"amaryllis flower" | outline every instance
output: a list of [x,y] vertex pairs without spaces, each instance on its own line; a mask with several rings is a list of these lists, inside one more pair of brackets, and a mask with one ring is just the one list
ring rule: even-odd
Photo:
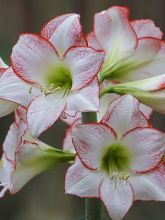
[[10,193],[15,193],[19,190],[29,181],[35,176],[44,171],[53,168],[57,164],[61,162],[68,161],[72,160],[73,157],[72,154],[63,152],[55,148],[49,146],[37,139],[32,138],[28,132],[26,120],[25,121],[26,114],[25,110],[20,107],[16,110],[15,121],[11,126],[7,135],[5,141],[3,145],[3,153],[1,161],[0,172],[0,184],[1,188],[0,197],[3,197],[6,191],[10,191]]
[[33,90],[33,92],[30,92],[30,86],[25,82],[18,77],[14,72],[11,67],[9,67],[5,64],[1,58],[0,59],[0,117],[2,117],[11,113],[12,112],[20,105],[24,107],[27,107],[30,101],[38,94],[36,89]]
[[162,37],[162,33],[154,24],[151,20],[138,20],[130,22],[129,17],[129,13],[127,8],[115,6],[96,14],[94,20],[94,28],[93,32],[88,35],[88,39],[89,45],[95,48],[99,49],[103,48],[106,54],[104,62],[100,75],[100,81],[103,81],[105,79],[117,80],[120,82],[124,82],[138,80],[143,79],[161,74],[164,74],[165,69],[164,60],[165,56],[164,43],[161,39]]
[[157,112],[165,114],[165,74],[162,75],[153,77],[147,79],[141,80],[115,85],[110,88],[110,92],[115,92],[119,94],[130,94],[140,100],[140,102],[150,107]]
[[74,146],[78,156],[77,156],[74,164],[68,170],[66,176],[66,192],[72,194],[82,197],[97,197],[101,199],[107,208],[110,215],[114,220],[121,220],[131,206],[134,200],[154,200],[165,201],[165,189],[164,185],[165,177],[165,167],[161,163],[165,148],[165,134],[148,126],[148,122],[142,113],[137,109],[138,103],[131,95],[121,97],[113,102],[113,107],[112,105],[108,115],[103,120],[104,123],[95,123],[81,124],[74,127],[72,133]]
[[[111,121],[109,121],[113,114],[118,114],[118,118],[119,116],[120,118],[118,125],[118,135],[120,130],[124,128],[124,129],[123,133],[138,126],[142,127],[146,127],[150,126],[147,120],[145,120],[150,118],[151,111],[146,106],[141,104],[137,99],[133,98],[134,97],[130,95],[126,95],[121,97],[120,96],[112,101],[112,102],[105,114],[103,115],[102,110],[104,113],[104,109],[103,107],[99,110],[101,110],[97,115],[97,122],[107,123],[111,125]],[[77,125],[82,123],[82,118],[80,114],[78,114],[74,117],[70,117],[66,116],[66,118],[62,120],[70,126],[66,130],[65,135],[63,143],[63,149],[70,152],[75,153],[75,149],[72,140],[72,129]],[[136,117],[138,119],[134,122],[130,123],[130,121],[132,117]],[[125,126],[120,126],[121,122],[122,119]],[[123,114],[128,116],[127,117],[123,118]],[[121,107],[122,111],[118,113],[118,110],[119,112]],[[143,120],[138,121],[139,119],[140,118]],[[101,102],[105,102],[107,100],[105,100]],[[116,110],[116,106],[117,104],[117,108]],[[100,116],[102,116],[101,118],[100,120]],[[117,120],[115,123],[117,124]],[[102,96],[105,97],[107,96]],[[126,114],[129,113],[128,115]],[[112,124],[114,123],[113,121]]]
[[[98,95],[99,91],[97,79],[97,74],[101,67],[104,55],[102,51],[97,51],[87,46],[86,40],[83,36],[79,20],[79,16],[76,14],[67,14],[55,18],[46,24],[42,30],[40,35],[26,34],[21,35],[18,42],[14,47],[11,56],[12,66],[15,72],[20,78],[28,83],[31,87],[32,92],[34,87],[39,89],[40,93],[29,105],[27,116],[28,124],[30,132],[33,136],[37,136],[53,124],[65,110],[72,111],[73,107],[81,111],[97,111],[99,104],[99,100]],[[94,87],[94,89],[90,90],[90,86]],[[90,102],[86,100],[90,98]]]

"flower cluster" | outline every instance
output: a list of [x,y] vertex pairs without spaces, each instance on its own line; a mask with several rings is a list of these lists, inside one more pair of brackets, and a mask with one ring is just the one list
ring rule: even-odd
[[[59,16],[50,21],[44,26],[39,34],[26,33],[21,35],[17,43],[13,48],[11,56],[11,62],[9,68],[0,58],[0,118],[15,111],[15,117],[4,142],[3,151],[0,167],[0,184],[2,188],[0,197],[4,196],[5,192],[15,193],[19,190],[31,179],[36,175],[48,169],[54,168],[59,162],[72,162],[66,173],[65,189],[67,193],[89,198],[101,198],[113,220],[118,220],[122,219],[131,206],[134,200],[148,200],[165,201],[165,166],[163,158],[165,151],[165,133],[154,129],[149,121],[153,110],[165,114],[165,43],[162,39],[162,33],[151,20],[140,20],[130,21],[128,8],[115,6],[96,14],[94,18],[94,29],[86,37],[82,32],[79,15],[73,13]],[[59,118],[69,125],[63,143],[63,150],[49,146],[38,139],[39,135],[55,123]],[[94,113],[95,121],[90,117]],[[84,121],[84,114],[89,120]]]

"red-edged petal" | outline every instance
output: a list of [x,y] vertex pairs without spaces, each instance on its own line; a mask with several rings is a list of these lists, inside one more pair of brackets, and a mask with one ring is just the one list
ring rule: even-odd
[[[13,104],[9,104],[14,106],[14,105],[18,104],[22,106],[26,107],[33,98],[38,95],[38,90],[34,88],[33,88],[30,93],[30,85],[25,82],[18,77],[13,71],[12,68],[8,68],[3,74],[1,78],[0,79],[0,99],[3,99],[14,102]],[[2,107],[3,109],[3,106]]]
[[132,96],[130,95],[125,95],[118,98],[112,102],[108,111],[101,122],[106,123],[114,129],[119,137],[120,137],[126,132],[136,127],[147,127],[150,125],[149,124],[145,117],[141,112],[139,109],[139,101]]
[[8,67],[4,62],[0,56],[0,69],[4,69],[8,68]]
[[90,32],[87,36],[87,38],[88,46],[89,46],[95,49],[96,50],[102,50],[103,49],[100,44],[98,40],[97,40],[95,35],[94,32]]
[[121,220],[125,215],[127,213],[133,202],[133,194],[132,189],[129,183],[125,181],[124,181],[117,180],[119,181],[112,180],[108,179],[110,178],[105,178],[101,184],[100,187],[100,197],[101,199],[104,203],[109,213],[113,220]]
[[3,150],[7,159],[13,163],[15,159],[15,152],[18,147],[20,144],[22,140],[23,135],[24,135],[27,128],[27,126],[25,122],[21,120],[19,124],[19,126],[14,123],[11,125],[7,135],[3,144]]
[[[159,41],[160,47],[159,45],[160,49],[156,56],[149,62],[142,66],[137,69],[138,73],[138,74],[142,72],[144,76],[143,78],[149,78],[147,77],[157,76],[161,74],[164,74],[165,72],[165,67],[164,63],[165,57],[165,42],[160,40],[157,40],[156,39],[153,41],[157,42],[156,41],[158,42]],[[151,48],[153,48],[154,44],[153,43],[153,47],[151,44]],[[149,47],[148,49],[148,54],[149,52]],[[138,78],[141,79],[142,79],[142,77]],[[135,73],[136,75],[136,70]],[[147,48],[146,49],[147,51]]]
[[97,120],[98,122],[102,121],[102,120],[105,116],[108,110],[110,105],[115,99],[119,97],[119,95],[112,93],[108,93],[106,94],[100,98],[100,104],[99,111],[97,113]]
[[149,120],[153,112],[152,108],[149,107],[141,103],[140,102],[139,108],[140,110],[146,118],[148,120]]
[[135,200],[150,200],[161,201],[165,201],[165,167],[163,163],[161,163],[159,167],[151,172],[143,174],[144,175],[138,175],[130,177],[129,180],[133,187],[134,194]]
[[17,43],[13,48],[12,54],[11,57],[12,66],[17,75],[24,80],[30,83],[40,84],[42,85],[43,84],[44,76],[45,73],[48,68],[59,62],[59,59],[54,47],[53,46],[49,41],[42,37],[37,35],[31,34],[25,34],[21,35]]
[[55,47],[60,55],[63,55],[71,46],[75,46],[79,45],[86,46],[86,41],[84,37],[82,32],[82,28],[80,22],[80,17],[79,15],[72,13],[74,14],[67,14],[60,16],[57,17],[47,23],[41,31],[41,35],[49,40]]
[[95,78],[101,67],[104,57],[104,53],[100,51],[96,51],[93,49],[89,47],[73,47],[68,50],[64,57],[64,62],[70,70],[70,72],[72,79],[72,86],[71,91],[76,90],[84,87],[91,82]]
[[66,193],[73,194],[82,197],[99,197],[99,186],[102,179],[102,175],[96,172],[94,172],[88,169],[82,165],[81,161],[77,158],[76,157],[75,164],[70,167],[69,168],[66,174],[65,185],[65,189]]
[[97,39],[103,48],[106,52],[110,52],[114,49],[113,48],[117,46],[120,50],[120,52],[132,51],[136,46],[137,42],[136,35],[129,21],[128,16],[128,10],[124,7],[115,7],[117,6],[109,8],[107,11],[102,11],[101,13],[97,13],[95,16],[94,25],[94,31]]
[[151,73],[148,68],[153,63],[155,63],[155,65],[157,65],[158,70],[159,68],[159,63],[157,64],[156,62],[158,54],[160,53],[161,46],[161,42],[159,39],[153,38],[140,38],[138,41],[138,43],[137,48],[136,48],[131,56],[126,59],[128,60],[124,61],[126,66],[126,63],[127,65],[126,69],[121,71],[123,75],[123,80],[125,77],[126,81],[131,81],[143,79],[156,75],[159,70],[155,72],[152,69]]
[[63,113],[61,117],[61,120],[67,124],[67,125],[71,126],[77,121],[81,121],[81,113],[80,112],[76,113],[77,112],[70,112],[73,114],[69,115],[64,112]]
[[122,142],[127,149],[129,149],[131,156],[131,168],[133,171],[142,172],[146,172],[152,169],[157,166],[159,162],[160,162],[165,150],[165,134],[157,130],[150,128],[136,128],[125,134],[125,135],[122,140]]
[[27,114],[28,127],[31,134],[31,135],[36,137],[38,136],[44,131],[54,124],[55,121],[59,118],[62,113],[64,109],[66,104],[66,98],[68,97],[61,92],[62,91],[58,91],[54,93],[49,95],[45,95],[43,94],[34,99],[29,106]]
[[91,111],[94,112],[98,111],[99,105],[99,88],[98,81],[99,80],[95,79],[90,84],[82,89],[71,93],[67,101],[67,107],[65,111],[67,114],[72,115],[76,113],[74,112],[87,112]]
[[138,37],[138,38],[145,37],[152,37],[160,39],[162,39],[163,34],[160,29],[161,28],[156,27],[153,21],[148,19],[145,19],[141,20],[135,20],[131,22],[131,24]]
[[115,138],[116,136],[113,130],[109,127],[103,124],[91,123],[89,124],[84,124],[75,126],[72,130],[73,142],[75,148],[79,157],[84,165],[89,168],[93,170],[100,168],[101,164],[101,159],[107,148],[116,140]]
[[65,137],[63,143],[63,150],[68,151],[74,153],[75,153],[75,149],[72,141],[72,136],[71,131],[72,133],[72,127],[67,129],[66,130]]

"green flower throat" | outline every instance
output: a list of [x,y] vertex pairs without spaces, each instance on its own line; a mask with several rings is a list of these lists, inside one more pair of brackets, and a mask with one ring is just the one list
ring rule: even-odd
[[66,89],[66,87],[69,91],[72,85],[72,80],[71,76],[70,71],[66,66],[62,65],[56,65],[58,66],[54,66],[48,69],[45,75],[45,78],[46,90],[52,92],[58,89]]
[[119,143],[114,143],[116,144],[111,145],[107,150],[103,156],[101,162],[101,169],[105,171],[109,176],[113,176],[115,174],[120,175],[121,173],[125,173],[129,172],[129,169],[131,160],[131,156],[129,150]]

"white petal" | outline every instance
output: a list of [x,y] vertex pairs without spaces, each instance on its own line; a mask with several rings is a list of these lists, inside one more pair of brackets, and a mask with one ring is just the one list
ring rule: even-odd
[[85,87],[88,84],[93,81],[100,69],[103,61],[104,55],[104,53],[100,51],[95,51],[94,49],[87,47],[76,47],[68,50],[69,51],[65,54],[64,61],[64,62],[68,67],[70,71],[72,79],[72,86],[71,91]]
[[21,77],[24,80],[30,83],[41,84],[42,86],[44,79],[44,75],[48,68],[56,64],[57,63],[59,63],[59,59],[55,49],[51,43],[49,41],[42,37],[38,35],[30,34],[24,34],[22,35],[21,35],[17,43],[14,47],[11,56],[12,66],[17,75]]
[[165,147],[165,134],[157,130],[150,128],[137,128],[133,130],[132,130],[125,135],[122,140],[122,142],[126,148],[130,150],[132,160],[131,161],[131,169],[134,171],[141,172],[145,172],[152,169],[157,166],[161,159],[164,153]]
[[138,37],[138,38],[147,37],[152,37],[156,38],[161,39],[163,34],[160,29],[161,28],[156,27],[153,21],[148,19],[143,19],[145,20],[136,20],[131,22],[131,24],[136,33]]
[[109,127],[103,124],[92,123],[90,124],[86,124],[78,125],[73,128],[72,137],[73,135],[73,143],[79,157],[85,166],[89,167],[91,169],[95,170],[101,167],[101,161],[103,154],[104,154],[106,149],[115,141],[115,134],[113,130]]
[[100,196],[102,200],[107,208],[110,216],[111,216],[113,220],[121,220],[125,215],[131,206],[133,202],[133,194],[131,186],[125,181],[116,180],[116,182],[107,178],[105,179],[104,179],[100,187]]
[[67,107],[65,112],[69,114],[70,116],[69,112],[86,112],[90,111],[95,112],[98,110],[99,106],[99,88],[98,81],[99,80],[95,79],[87,86],[82,89],[71,93],[71,94],[68,98],[67,103]]
[[70,167],[69,168],[66,174],[65,187],[66,193],[73,194],[82,197],[99,197],[99,186],[102,179],[102,178],[101,174],[89,170],[82,165],[81,161],[77,158],[76,157],[75,164]]
[[103,118],[107,112],[111,103],[117,98],[119,97],[119,95],[112,93],[110,94],[108,93],[106,94],[100,98],[100,105],[99,110],[97,114],[97,121],[100,122]]
[[[0,99],[4,99],[12,102],[14,102],[7,105],[11,105],[12,110],[17,104],[22,106],[26,107],[33,98],[38,95],[38,90],[34,88],[33,88],[30,93],[30,85],[22,80],[13,72],[12,68],[9,68],[3,73],[1,78],[0,79]],[[2,107],[3,109],[3,104]],[[13,108],[12,106],[13,105]],[[10,112],[10,109],[9,110]]]
[[148,120],[149,120],[153,112],[152,108],[149,107],[141,103],[140,102],[139,108],[140,110],[146,118]]
[[74,153],[75,153],[75,149],[72,141],[72,136],[71,131],[72,133],[72,128],[73,127],[69,128],[66,130],[65,137],[63,143],[63,150],[68,151]]
[[0,117],[3,117],[11,113],[16,109],[18,105],[16,103],[9,101],[1,99],[0,100]]
[[[116,67],[116,76],[114,73],[114,78],[124,82],[143,79],[153,76],[151,75],[156,75],[157,71],[155,74],[152,70],[151,72],[147,70],[147,67],[151,65],[156,60],[158,55],[161,48],[161,42],[159,39],[151,38],[141,38],[139,39],[138,40],[138,44],[135,50],[134,51],[133,50],[131,55],[120,61],[120,65],[118,66],[121,68]],[[159,68],[159,65],[156,67]]]
[[87,35],[87,39],[88,45],[89,46],[95,49],[96,50],[102,50],[102,48],[100,44],[96,38],[95,34],[93,33],[95,32],[91,32]]
[[1,188],[0,193],[0,197],[1,199],[8,190],[10,191],[12,187],[12,177],[13,167],[12,163],[7,160],[4,154],[3,155],[1,159],[0,174],[0,186]]
[[3,150],[5,154],[6,158],[12,162],[14,162],[15,158],[15,152],[16,150],[19,146],[22,140],[23,135],[24,135],[27,128],[27,126],[25,122],[24,121],[20,121],[19,126],[18,125],[14,123],[11,125],[4,142],[3,146]]
[[42,153],[40,149],[37,144],[34,144],[26,142],[24,145],[22,145],[18,152],[16,154],[16,169],[13,174],[12,177],[13,186],[11,190],[11,193],[15,193],[18,191],[28,182],[35,176],[42,172],[42,171],[46,169],[44,162],[43,164],[39,163],[39,158],[42,157]]
[[131,183],[132,184],[135,198],[135,200],[150,200],[161,201],[165,201],[165,167],[163,163],[158,167],[158,168],[148,173],[142,174],[143,175],[132,176],[129,180]]
[[80,23],[80,19],[79,15],[75,14],[64,14],[66,15],[59,16],[55,18],[49,22],[45,25],[41,32],[41,35],[46,38],[54,45],[58,52],[61,56],[67,51],[69,47],[74,46],[82,45],[86,46],[86,42],[84,37],[83,37],[81,24]]
[[54,123],[60,116],[65,108],[67,95],[64,95],[62,91],[57,91],[57,92],[47,95],[42,94],[33,100],[28,109],[27,116],[29,130],[32,136],[38,136],[44,131],[54,124]]
[[139,127],[148,127],[149,125],[148,121],[146,119],[139,109],[139,103],[137,99],[130,95],[126,95],[118,98],[111,104],[109,109],[102,121],[104,123],[106,123],[113,128],[116,132],[118,136],[118,137],[122,137],[123,134],[128,131],[134,128]]
[[4,69],[8,68],[8,67],[4,62],[0,56],[0,70],[1,68]]
[[109,52],[113,53],[116,49],[117,46],[118,50],[117,52],[119,54],[116,56],[122,57],[124,53],[125,54],[128,53],[133,50],[136,46],[137,42],[136,35],[128,19],[128,11],[126,8],[122,7],[112,7],[106,11],[104,11],[95,15],[94,27],[94,31],[97,39],[103,48],[107,53]]
[[77,113],[73,111],[68,112],[72,114],[66,114],[64,111],[61,117],[61,120],[67,124],[67,125],[72,126],[75,122],[76,121],[81,121],[81,113],[79,112]]

